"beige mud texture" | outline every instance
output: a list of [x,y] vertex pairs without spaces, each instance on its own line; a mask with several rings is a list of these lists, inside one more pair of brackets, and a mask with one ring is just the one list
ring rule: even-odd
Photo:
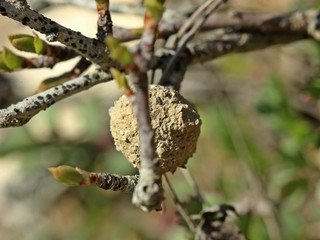
[[[196,149],[197,142],[200,132],[201,121],[199,115],[192,104],[182,97],[178,92],[167,87],[159,86],[151,86],[149,91],[150,103],[150,113],[152,121],[152,126],[155,131],[156,154],[159,161],[162,173],[175,171],[177,167],[184,167],[188,159],[192,156]],[[129,162],[138,168],[140,167],[139,148],[139,138],[136,118],[133,114],[131,104],[126,96],[122,96],[109,111],[110,115],[110,126],[112,135],[114,139],[117,150],[122,152]]]

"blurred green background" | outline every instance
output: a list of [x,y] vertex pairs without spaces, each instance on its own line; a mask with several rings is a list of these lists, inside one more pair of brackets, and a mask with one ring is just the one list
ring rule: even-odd
[[[182,94],[197,105],[203,123],[196,153],[189,161],[188,168],[198,184],[208,206],[224,203],[234,204],[240,214],[239,225],[243,233],[250,239],[320,239],[320,171],[319,130],[320,116],[318,100],[320,96],[320,44],[307,40],[284,46],[278,46],[259,51],[242,54],[232,54],[208,63],[191,67],[182,86]],[[108,109],[121,93],[112,83],[107,83],[60,102],[38,115],[22,128],[0,129],[0,238],[8,240],[29,239],[57,240],[64,239],[72,240],[129,239],[187,239],[187,230],[179,224],[174,204],[167,195],[164,213],[145,213],[131,205],[131,194],[109,192],[93,187],[65,187],[53,179],[47,168],[64,164],[79,167],[89,171],[106,172],[121,174],[133,174],[137,172],[114,147],[108,126],[109,122]],[[34,80],[23,71],[17,74],[4,74],[0,76],[2,92],[0,102],[3,107],[33,93],[32,89],[44,78],[41,74]],[[320,6],[318,1],[232,1],[231,9],[281,12]],[[194,192],[178,170],[170,179],[181,200],[185,200]],[[81,18],[75,9],[73,13],[74,18]],[[177,2],[171,1],[169,6],[174,7]],[[25,84],[33,86],[25,89]]]

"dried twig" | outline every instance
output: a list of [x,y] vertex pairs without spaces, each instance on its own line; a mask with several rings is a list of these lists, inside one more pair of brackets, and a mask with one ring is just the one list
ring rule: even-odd
[[[186,69],[185,65],[179,67],[175,66],[180,58],[182,53],[185,49],[187,44],[194,36],[199,30],[211,13],[217,9],[220,5],[227,1],[225,0],[207,0],[203,5],[198,8],[186,23],[182,26],[177,34],[176,40],[174,44],[174,48],[179,47],[176,51],[174,56],[171,58],[169,62],[165,68],[162,76],[160,82],[162,84],[167,85],[171,84],[175,89],[179,90],[181,82],[184,76]],[[177,71],[178,68],[181,71]],[[179,72],[179,74],[175,73]]]
[[184,176],[186,180],[195,192],[197,200],[202,204],[206,203],[205,202],[200,190],[196,182],[192,176],[189,170],[190,169],[180,168],[180,170]]
[[164,174],[165,179],[168,186],[168,188],[174,203],[178,211],[181,216],[185,221],[189,228],[192,232],[195,232],[196,228],[196,226],[188,213],[181,202],[177,196],[177,195],[173,188],[167,175],[168,174]]
[[187,20],[180,28],[176,36],[176,38],[174,44],[174,48],[180,47],[186,44],[195,34],[201,27],[207,19],[212,13],[214,11],[218,8],[219,8],[221,4],[222,4],[227,1],[225,0],[208,0],[198,8]]

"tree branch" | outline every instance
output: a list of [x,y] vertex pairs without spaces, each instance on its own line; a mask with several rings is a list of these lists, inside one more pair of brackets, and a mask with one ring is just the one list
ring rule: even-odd
[[236,53],[247,52],[262,49],[276,45],[283,44],[287,44],[308,38],[308,35],[303,33],[285,34],[287,33],[282,34],[278,33],[273,35],[269,34],[257,33],[231,33],[229,34],[224,34],[210,38],[205,41],[196,41],[189,44],[185,53],[188,57],[189,61],[193,64],[212,60],[227,54],[232,53]]
[[[316,27],[319,22],[317,17],[318,12],[314,10],[308,10],[303,12],[298,12],[281,15],[250,13],[244,13],[217,15],[211,16],[202,29],[211,29],[235,26],[233,27],[242,30],[239,32],[230,33],[226,32],[218,36],[211,37],[204,41],[195,41],[188,44],[186,49],[182,53],[178,62],[182,63],[177,68],[187,68],[188,65],[211,60],[229,53],[243,52],[261,49],[278,44],[285,44],[312,37],[317,37],[318,31]],[[109,75],[105,74],[107,78],[100,81],[95,81],[84,87],[85,77],[78,78],[63,85],[40,94],[40,98],[48,94],[53,98],[42,101],[36,100],[38,95],[32,96],[6,109],[0,110],[0,127],[21,126],[27,122],[40,111],[50,106],[53,102],[58,101],[78,92],[89,88],[94,85],[112,79]],[[2,15],[16,15],[15,18],[24,19],[21,8],[25,10],[25,3],[21,1],[18,5],[16,1],[0,1],[0,11]],[[156,58],[151,67],[163,68],[172,57],[175,51],[170,52],[161,50],[157,51]],[[76,91],[70,91],[66,96],[55,89],[65,88],[68,85],[73,83],[80,86]],[[39,22],[41,18],[44,23],[37,26],[49,25],[48,20],[42,17],[35,22]],[[37,16],[42,15],[35,13],[27,7],[27,12],[31,11]],[[162,26],[167,25],[160,25],[160,32],[165,30]],[[248,33],[242,33],[246,29],[251,31]],[[172,30],[169,26],[168,33]],[[7,9],[13,10],[7,13]],[[38,18],[33,18],[33,21]],[[175,71],[178,73],[182,71]]]
[[131,80],[135,87],[135,98],[133,105],[137,119],[139,132],[140,152],[140,158],[141,166],[139,170],[140,176],[141,176],[138,184],[135,189],[132,201],[135,204],[145,211],[157,210],[161,210],[161,204],[164,198],[163,195],[163,190],[161,180],[161,173],[158,160],[155,154],[154,135],[154,131],[151,125],[151,119],[149,109],[148,79],[147,73],[135,72],[136,73],[131,75]]
[[[276,33],[309,33],[311,37],[314,37],[315,26],[319,25],[320,20],[318,17],[319,11],[311,9],[310,10],[281,14],[253,12],[245,12],[235,11],[231,12],[214,14],[209,17],[201,27],[201,31],[207,31],[226,28],[225,29],[231,28],[238,30],[251,32]],[[159,35],[164,38],[167,38],[178,31],[185,21],[180,21],[173,23],[162,22],[159,26]]]
[[48,168],[48,169],[56,180],[68,186],[97,186],[105,190],[111,190],[116,191],[127,192],[132,193],[140,177],[139,175],[119,176],[121,175],[106,173],[107,172],[102,173],[90,172],[84,170],[77,167],[75,168],[70,166],[64,165],[60,165],[62,166]]
[[35,95],[28,97],[17,103],[12,105],[7,108],[0,110],[0,127],[16,127],[21,126],[25,124],[35,115],[42,110],[44,110],[52,105],[56,102],[66,98],[77,93],[88,89],[100,83],[106,82],[112,79],[111,75],[108,74],[102,71],[97,71],[69,81],[56,87],[50,89]]
[[[234,29],[238,31],[253,33],[251,32],[262,33],[274,33],[272,34],[282,33],[309,34],[309,37],[315,38],[316,40],[320,40],[319,31],[315,26],[320,25],[320,20],[318,16],[320,12],[316,10],[310,9],[310,10],[281,14],[253,12],[243,12],[237,11],[213,14],[206,20],[200,29],[201,32],[219,29]],[[158,29],[158,37],[166,39],[173,34],[177,33],[186,20],[182,21],[180,20],[173,23],[169,23],[165,21],[160,22]],[[115,26],[114,27],[114,33],[115,37],[122,41],[137,40],[140,36],[141,29],[127,29]]]
[[[308,38],[308,34],[280,34],[274,35],[258,33],[257,34],[239,33],[235,33],[227,35],[222,35],[219,37],[214,37],[205,41],[200,41],[189,43],[181,58],[178,62],[186,68],[190,63],[194,64],[211,60],[230,53],[240,52],[244,52],[262,49],[273,45],[289,43]],[[97,84],[111,80],[111,76],[102,72],[95,72],[85,76],[77,78],[61,85],[25,99],[20,102],[0,111],[0,127],[6,127],[21,126],[28,122],[29,120],[39,112],[51,106],[53,103],[68,97],[76,93],[87,89]],[[153,66],[161,68],[163,64],[167,63],[174,53],[160,50],[156,54],[156,58]],[[39,101],[38,96],[43,97],[44,101]]]
[[144,27],[140,43],[137,48],[132,51],[134,56],[134,65],[132,69],[129,69],[131,80],[135,88],[135,98],[132,104],[134,109],[137,120],[139,132],[140,152],[140,168],[139,170],[140,178],[139,182],[134,191],[132,201],[138,207],[145,211],[158,210],[162,209],[161,205],[164,199],[164,191],[162,185],[161,172],[159,164],[159,161],[156,156],[156,149],[154,141],[154,137],[155,133],[152,127],[149,106],[149,85],[147,72],[150,68],[150,66],[154,57],[154,44],[156,40],[158,25],[164,10],[164,1],[158,1],[158,9],[156,10],[148,4],[153,3],[151,1],[144,2],[145,6]]
[[319,15],[319,11],[313,10],[307,10],[305,11],[298,11],[289,13],[281,14],[268,13],[250,12],[237,12],[237,11],[222,15],[223,14],[212,15],[208,20],[203,26],[203,30],[209,30],[221,28],[233,28],[250,31],[267,32],[279,32],[283,33],[287,32],[296,33],[306,33],[311,23],[320,21],[317,17]]

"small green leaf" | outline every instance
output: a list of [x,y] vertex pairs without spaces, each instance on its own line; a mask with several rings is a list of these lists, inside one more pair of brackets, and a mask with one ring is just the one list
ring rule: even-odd
[[164,11],[164,6],[165,0],[145,0],[144,2],[144,6],[151,14],[154,19],[158,21],[161,18]]
[[34,37],[30,35],[24,34],[17,34],[15,35],[11,35],[9,36],[9,40],[14,47],[19,50],[22,51],[30,52],[35,53],[34,42]]
[[128,67],[134,63],[133,58],[133,57],[130,51],[127,47],[123,45],[116,39],[114,37],[108,36],[105,41],[105,42],[108,47],[110,51],[110,56],[113,60],[118,62],[121,66],[126,67]]
[[40,38],[39,37],[37,34],[33,34],[35,35],[34,38],[34,44],[35,52],[38,54],[44,54],[46,52],[47,48],[47,43]]
[[69,166],[63,165],[61,166],[48,168],[48,169],[53,175],[56,180],[63,183],[64,184],[70,186],[78,186],[82,184],[80,183],[86,180],[86,179],[83,175],[78,172],[75,168]]
[[40,38],[39,37],[37,34],[34,34],[34,36],[26,34],[15,34],[17,35],[13,35],[9,36],[9,39],[12,45],[17,49],[21,51],[30,52],[32,53],[43,54],[46,52],[47,47],[47,43]]
[[108,10],[106,9],[107,5],[107,0],[95,0],[97,7],[98,11],[101,9]]
[[126,75],[118,70],[119,69],[114,68],[110,68],[110,71],[112,75],[116,81],[120,89],[125,92],[126,95],[132,95],[133,93],[133,92],[130,87],[127,80]]
[[5,63],[4,60],[3,52],[1,50],[0,52],[0,72],[9,71],[10,70]]
[[23,65],[25,61],[25,59],[21,57],[16,55],[11,51],[8,49],[4,47],[3,56],[3,60],[6,66],[11,70],[13,70],[23,68]]

